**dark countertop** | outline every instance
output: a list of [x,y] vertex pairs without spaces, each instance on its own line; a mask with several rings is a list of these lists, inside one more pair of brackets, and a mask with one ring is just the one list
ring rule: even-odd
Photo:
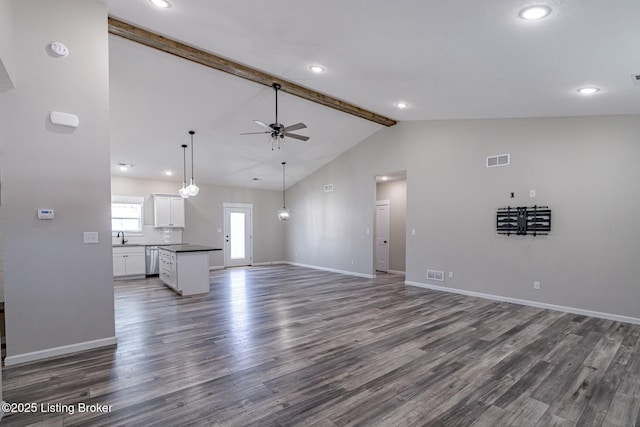
[[126,247],[155,246],[161,246],[171,245],[173,244],[163,243],[152,243],[154,244],[146,243],[125,243],[124,245],[119,243],[117,244],[113,243],[115,244],[112,244],[112,247],[116,248],[117,247]]
[[162,249],[178,253],[183,252],[190,252],[213,251],[222,251],[222,248],[215,248],[207,246],[187,244],[177,244],[173,245],[169,245],[159,246],[159,249]]

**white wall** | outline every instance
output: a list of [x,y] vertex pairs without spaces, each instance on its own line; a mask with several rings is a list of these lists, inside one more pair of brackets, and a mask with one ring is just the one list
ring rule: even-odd
[[385,182],[377,183],[376,190],[376,200],[389,200],[389,269],[398,272],[404,272],[406,263],[406,208],[407,202],[406,198],[407,190],[407,184],[405,179]]
[[[4,284],[7,336],[7,365],[87,348],[115,343],[114,311],[110,227],[110,173],[107,8],[100,0],[74,1],[23,0],[11,2],[14,28],[16,88],[0,94],[0,127],[2,146],[0,161],[2,177]],[[48,115],[52,109],[79,115],[81,125],[75,130],[50,125]],[[72,51],[67,58],[54,58],[47,53],[47,47],[54,39],[65,43]],[[36,219],[37,208],[53,208],[56,219],[47,221]],[[101,243],[92,245],[83,244],[84,231],[98,231]]]
[[[406,279],[411,282],[426,283],[426,268],[454,272],[454,279],[430,283],[464,291],[477,292],[630,317],[640,319],[638,280],[640,276],[640,222],[637,214],[640,210],[640,116],[609,116],[601,117],[405,122],[377,133],[290,189],[287,198],[295,215],[288,236],[290,260],[324,267],[349,270],[358,273],[372,273],[372,238],[364,232],[373,225],[374,176],[390,170],[407,170],[407,230],[416,229],[416,236],[407,235]],[[529,205],[548,205],[553,210],[552,231],[547,237],[498,236],[495,229],[495,212],[498,207]],[[485,169],[485,156],[511,152],[511,166]],[[323,183],[334,183],[334,193],[322,193]],[[536,199],[528,198],[530,188],[538,190]],[[541,281],[542,290],[533,290],[533,281]],[[509,199],[510,192],[515,192],[516,198]]]
[[[281,205],[281,192],[230,187],[213,186],[201,184],[198,196],[185,200],[185,217],[186,224],[183,234],[183,241],[187,243],[205,245],[220,248],[224,245],[223,232],[217,229],[223,230],[223,203],[242,203],[253,204],[253,263],[275,262],[284,260],[284,228],[286,224],[277,220],[277,212]],[[177,190],[181,187],[181,183],[157,180],[134,179],[114,176],[112,180],[112,191],[114,195],[133,196],[145,196],[145,224],[153,225],[153,199],[149,196],[154,193],[162,193],[177,194]],[[210,252],[210,267],[219,267],[224,265],[223,252]]]

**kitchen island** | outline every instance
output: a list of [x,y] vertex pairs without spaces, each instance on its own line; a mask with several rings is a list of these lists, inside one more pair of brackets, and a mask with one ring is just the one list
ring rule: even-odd
[[220,251],[223,249],[198,245],[180,244],[174,245],[158,246],[160,263],[159,274],[160,279],[169,287],[182,296],[202,294],[207,294],[210,290],[209,275],[209,251]]

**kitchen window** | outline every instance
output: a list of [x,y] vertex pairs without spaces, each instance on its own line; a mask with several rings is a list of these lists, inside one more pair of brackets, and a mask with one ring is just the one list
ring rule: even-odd
[[119,231],[127,232],[135,234],[143,234],[143,211],[144,197],[112,196],[111,210],[112,224],[112,232],[116,233]]

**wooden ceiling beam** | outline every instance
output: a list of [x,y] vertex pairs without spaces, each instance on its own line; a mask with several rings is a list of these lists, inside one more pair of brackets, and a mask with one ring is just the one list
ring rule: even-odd
[[271,87],[273,83],[280,83],[282,91],[336,110],[368,120],[388,127],[397,124],[395,120],[380,115],[344,101],[299,85],[265,72],[230,60],[129,24],[109,16],[108,21],[109,33],[113,34],[144,45],[229,74]]

